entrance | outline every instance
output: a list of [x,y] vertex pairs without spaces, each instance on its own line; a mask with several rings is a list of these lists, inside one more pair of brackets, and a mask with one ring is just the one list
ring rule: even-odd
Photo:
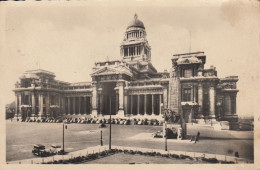
[[[116,83],[115,82],[112,82],[108,83],[103,83],[102,85],[103,89],[100,98],[101,96],[100,105],[100,110],[102,115],[110,115],[110,109],[112,115],[116,115],[118,105],[117,102],[118,102],[117,100],[116,91],[113,89],[116,87]],[[111,99],[111,103],[110,105],[110,101]]]

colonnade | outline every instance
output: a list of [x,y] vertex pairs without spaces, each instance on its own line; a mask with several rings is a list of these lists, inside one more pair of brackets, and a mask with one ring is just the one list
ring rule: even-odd
[[139,95],[130,95],[125,97],[126,102],[125,105],[126,106],[125,110],[126,114],[133,115],[158,115],[162,114],[162,110],[161,103],[163,103],[163,95],[161,94],[143,94]]
[[73,96],[69,97],[65,97],[65,113],[66,115],[83,114],[90,114],[91,112],[91,97],[89,96],[80,96],[74,97],[76,96]]

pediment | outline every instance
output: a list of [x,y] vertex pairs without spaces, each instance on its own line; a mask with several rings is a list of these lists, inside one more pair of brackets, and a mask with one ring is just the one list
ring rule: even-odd
[[112,68],[107,67],[103,67],[105,68],[102,68],[92,73],[92,76],[101,75],[118,74],[119,74],[121,73],[117,70]]

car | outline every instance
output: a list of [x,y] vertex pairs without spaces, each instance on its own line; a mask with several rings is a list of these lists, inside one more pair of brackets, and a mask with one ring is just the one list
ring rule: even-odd
[[33,148],[32,153],[37,156],[40,156],[45,150],[45,146],[41,144],[35,144]]
[[51,155],[56,154],[62,154],[63,153],[63,149],[62,149],[61,145],[53,145],[55,144],[51,145],[51,148],[49,150],[50,154],[53,154]]
[[107,126],[103,123],[100,123],[99,128],[103,128]]
[[161,130],[162,131],[158,131],[153,134],[154,138],[163,138],[163,131]]

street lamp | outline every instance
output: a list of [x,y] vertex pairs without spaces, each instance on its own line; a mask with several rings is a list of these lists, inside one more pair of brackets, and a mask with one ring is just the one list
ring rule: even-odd
[[165,151],[167,151],[167,130],[166,132],[167,128],[166,117],[166,112],[169,110],[165,110],[164,113],[165,127]]
[[111,150],[111,95],[110,97],[110,125],[109,138],[109,150]]
[[63,124],[63,152],[62,152],[64,156],[65,150],[65,149],[64,142],[65,144],[64,139],[64,129],[66,128],[67,130],[67,125],[64,125],[64,121]]

